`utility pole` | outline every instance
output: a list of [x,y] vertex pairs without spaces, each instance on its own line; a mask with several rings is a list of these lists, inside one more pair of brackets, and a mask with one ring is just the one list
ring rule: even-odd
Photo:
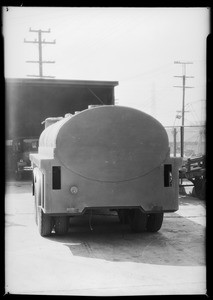
[[182,88],[183,92],[182,101],[182,118],[181,135],[181,157],[185,156],[184,155],[184,130],[185,112],[185,89],[188,88],[194,88],[190,86],[186,86],[186,78],[195,78],[192,76],[186,76],[186,65],[189,64],[193,64],[193,62],[184,62],[176,61],[173,63],[178,64],[182,64],[182,76],[173,76],[176,77],[182,78],[183,84],[182,82],[182,86],[173,86],[175,87]]
[[55,44],[56,42],[56,40],[52,41],[53,42],[45,41],[45,39],[42,40],[42,33],[50,33],[50,28],[48,31],[42,30],[32,30],[30,27],[29,31],[31,32],[35,32],[38,33],[38,39],[34,39],[34,41],[28,41],[24,39],[24,43],[31,43],[38,44],[39,57],[38,61],[25,61],[28,63],[38,63],[39,65],[39,75],[26,75],[30,77],[48,78],[54,78],[54,76],[44,76],[43,73],[43,64],[46,63],[55,63],[55,61],[43,61],[42,58],[42,44]]

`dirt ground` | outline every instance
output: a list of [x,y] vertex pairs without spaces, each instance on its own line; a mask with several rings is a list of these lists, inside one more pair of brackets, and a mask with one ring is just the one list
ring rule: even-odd
[[132,233],[128,225],[120,224],[116,214],[108,211],[101,211],[96,214],[70,218],[70,225],[69,232],[64,236],[57,236],[53,233],[48,238],[42,238],[39,234],[34,221],[33,206],[33,197],[31,193],[31,184],[27,182],[9,182],[7,186],[5,198],[5,292],[13,294],[81,295],[109,296],[114,295],[153,295],[206,294],[206,262],[205,251],[206,217],[205,202],[192,197],[188,194],[179,197],[180,205],[178,212],[165,214],[164,220],[161,230],[156,233]]

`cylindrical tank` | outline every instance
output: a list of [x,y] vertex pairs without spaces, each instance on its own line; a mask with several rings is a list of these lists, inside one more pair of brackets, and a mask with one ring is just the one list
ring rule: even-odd
[[82,111],[76,115],[70,116],[61,120],[45,129],[40,137],[39,144],[39,154],[45,149],[54,148],[54,154],[60,164],[74,173],[88,179],[106,182],[120,182],[134,179],[147,174],[162,163],[168,157],[169,149],[168,136],[163,126],[155,119],[149,115],[141,111],[132,108],[121,106],[101,106]]

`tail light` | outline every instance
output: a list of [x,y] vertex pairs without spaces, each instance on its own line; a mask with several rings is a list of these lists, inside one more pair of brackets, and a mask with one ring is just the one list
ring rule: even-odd
[[165,164],[164,167],[164,187],[168,187],[172,186],[172,165],[170,164]]
[[59,166],[53,166],[52,169],[52,188],[53,190],[57,190],[61,189],[61,167]]

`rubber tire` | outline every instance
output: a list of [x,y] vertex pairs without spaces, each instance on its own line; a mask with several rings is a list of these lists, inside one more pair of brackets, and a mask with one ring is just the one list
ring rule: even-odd
[[22,177],[22,175],[20,171],[16,171],[15,176],[15,180],[17,181],[21,181]]
[[164,214],[162,213],[153,213],[148,215],[147,226],[147,231],[150,232],[157,232],[161,228],[163,221]]
[[52,217],[44,213],[41,207],[38,207],[38,211],[37,209],[38,215],[38,228],[39,232],[42,237],[50,235],[52,231],[53,227],[53,221]]
[[67,233],[68,232],[69,222],[68,223],[69,219],[66,217],[62,216],[57,216],[59,217],[55,217],[55,222],[54,226],[55,232],[57,235],[63,235]]
[[199,179],[195,180],[194,184],[195,196],[201,200],[204,200],[205,198],[205,179]]
[[134,209],[130,214],[130,226],[133,232],[137,232],[137,233],[146,231],[147,221],[147,215],[138,209]]
[[196,187],[193,187],[191,195],[192,197],[196,197],[195,188]]

